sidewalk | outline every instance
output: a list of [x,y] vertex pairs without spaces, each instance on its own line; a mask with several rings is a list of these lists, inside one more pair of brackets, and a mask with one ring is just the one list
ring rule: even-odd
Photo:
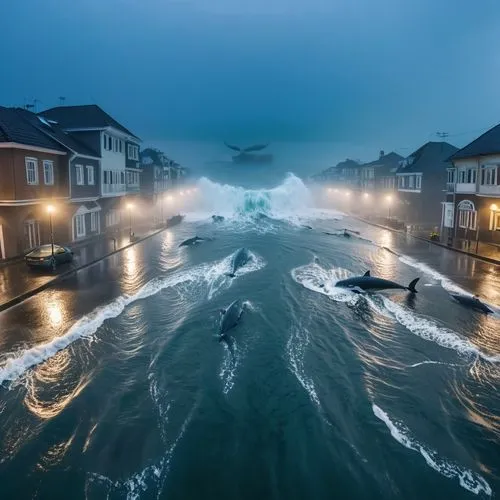
[[114,234],[104,234],[81,244],[72,246],[74,253],[74,261],[70,264],[64,264],[57,268],[56,272],[29,269],[24,260],[18,260],[0,267],[0,311],[4,310],[38,292],[65,276],[102,258],[146,239],[164,230],[167,226],[160,228],[148,226],[134,228],[135,239],[131,244],[127,228]]
[[461,240],[455,242],[453,246],[447,244],[439,241],[430,240],[426,233],[421,232],[417,233],[407,232],[403,230],[397,229],[354,215],[353,217],[367,224],[385,229],[402,234],[410,236],[447,249],[453,251],[465,254],[472,257],[497,265],[500,265],[500,247],[492,245],[486,243],[478,242],[476,252],[476,242],[469,242]]

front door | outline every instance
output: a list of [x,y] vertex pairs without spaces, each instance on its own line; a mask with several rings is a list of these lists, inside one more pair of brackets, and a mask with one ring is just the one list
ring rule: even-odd
[[39,222],[35,220],[29,220],[24,223],[25,247],[25,249],[30,249],[36,247],[40,245],[40,235]]

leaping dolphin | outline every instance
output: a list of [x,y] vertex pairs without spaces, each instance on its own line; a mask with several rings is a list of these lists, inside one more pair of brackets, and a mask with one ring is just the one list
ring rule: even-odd
[[228,335],[226,335],[229,330],[235,327],[238,323],[242,315],[244,309],[243,304],[239,298],[230,304],[226,309],[221,309],[221,315],[219,327],[219,340],[223,340]]
[[252,258],[249,251],[245,248],[240,248],[236,253],[233,258],[231,264],[231,272],[225,274],[233,279],[237,270],[245,265]]
[[398,289],[407,290],[413,293],[417,293],[415,286],[420,278],[417,278],[410,282],[409,286],[404,286],[392,281],[380,278],[371,277],[369,270],[362,276],[354,277],[339,281],[335,285],[336,287],[340,287],[352,289],[356,291],[382,290],[387,289]]
[[179,247],[186,246],[188,246],[196,244],[202,241],[204,241],[208,238],[204,238],[196,236],[195,237],[185,240],[181,243],[180,243]]
[[477,310],[483,312],[487,314],[494,312],[487,305],[480,301],[478,296],[469,297],[471,296],[456,294],[450,294],[452,298],[453,298],[458,302],[463,305],[472,309]]

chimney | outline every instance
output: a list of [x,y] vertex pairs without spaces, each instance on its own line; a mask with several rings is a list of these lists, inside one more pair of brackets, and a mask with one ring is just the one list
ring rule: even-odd
[[381,159],[384,155],[385,157],[385,154],[384,150],[380,150],[380,154],[379,158]]

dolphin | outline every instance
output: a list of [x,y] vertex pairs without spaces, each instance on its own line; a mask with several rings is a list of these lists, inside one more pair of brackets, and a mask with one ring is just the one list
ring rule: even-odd
[[477,310],[483,312],[487,314],[493,312],[485,303],[481,302],[478,296],[471,297],[466,295],[454,294],[450,294],[452,298],[453,298],[458,302],[463,305],[472,309]]
[[196,244],[202,241],[205,241],[205,238],[200,238],[202,237],[195,236],[195,237],[185,240],[178,246],[180,247],[184,246],[188,246]]
[[228,335],[226,335],[229,330],[235,327],[238,323],[242,315],[244,309],[242,301],[239,298],[230,304],[226,309],[221,309],[221,315],[219,327],[219,340],[223,340]]
[[237,270],[245,265],[251,258],[250,252],[245,248],[240,248],[236,253],[233,258],[231,264],[231,272],[225,274],[233,279]]
[[323,232],[324,234],[334,236],[343,236],[347,238],[349,238],[352,236],[345,230],[343,230],[343,232],[334,233],[328,232]]
[[366,291],[373,290],[396,289],[400,289],[407,290],[413,293],[417,293],[415,286],[420,278],[417,278],[410,282],[409,286],[404,286],[392,281],[380,278],[371,277],[369,270],[362,276],[354,277],[339,281],[334,286],[339,287],[354,289],[353,291]]
[[303,227],[306,229],[312,230],[313,228],[309,225],[302,224],[302,228]]
[[218,215],[212,215],[212,218],[213,222],[223,222],[225,220],[224,216]]

